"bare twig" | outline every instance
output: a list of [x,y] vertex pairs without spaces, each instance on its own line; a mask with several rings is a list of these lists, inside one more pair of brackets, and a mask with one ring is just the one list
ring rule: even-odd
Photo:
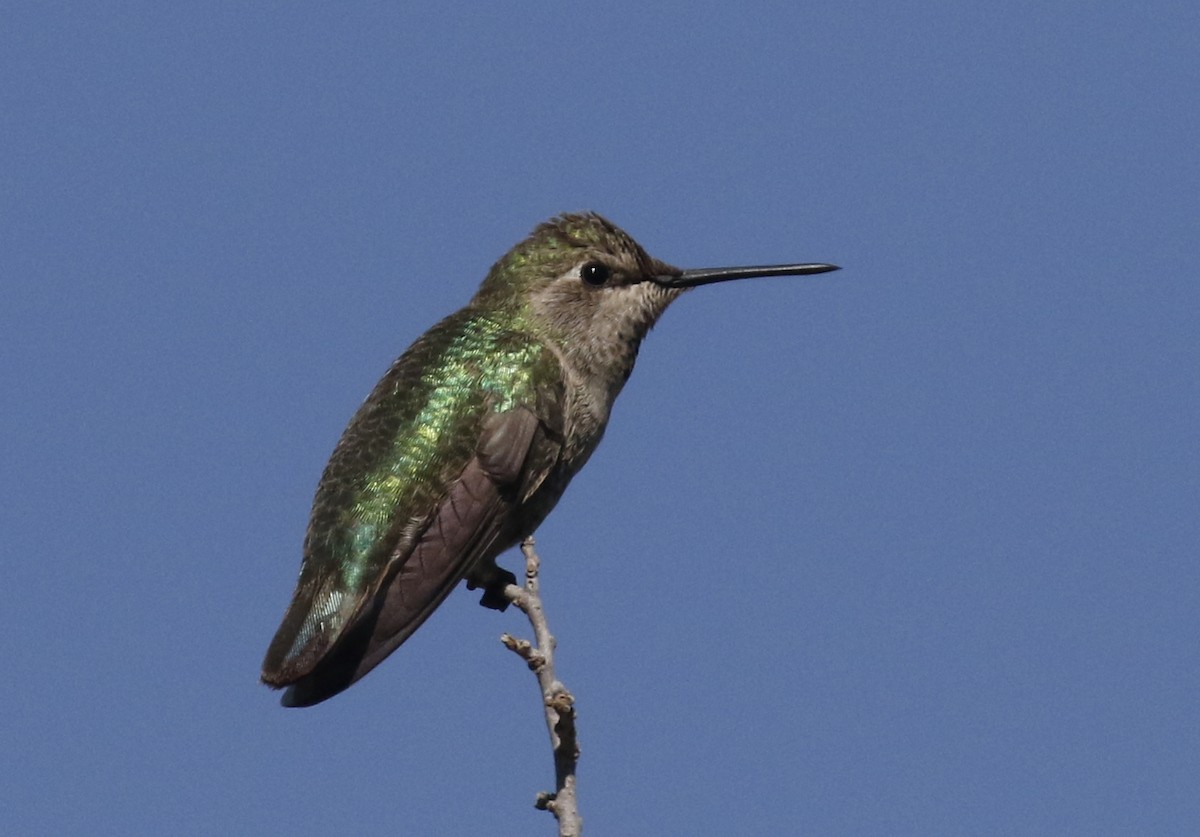
[[536,798],[535,807],[552,812],[558,821],[560,837],[580,837],[583,822],[578,812],[576,797],[576,767],[579,755],[575,721],[574,697],[555,676],[554,659],[555,641],[548,627],[541,601],[539,575],[540,561],[535,551],[533,538],[529,537],[520,545],[526,564],[524,586],[508,585],[504,594],[527,615],[533,628],[536,645],[506,633],[500,638],[505,646],[522,658],[537,677],[542,696],[545,715],[552,746],[557,788],[554,793],[540,792]]

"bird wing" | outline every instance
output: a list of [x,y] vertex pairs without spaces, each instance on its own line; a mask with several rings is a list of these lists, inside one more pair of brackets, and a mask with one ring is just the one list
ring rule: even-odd
[[[264,661],[262,680],[273,686],[292,686],[284,700],[290,705],[310,705],[337,693],[367,673],[416,630],[465,575],[525,534],[513,509],[531,495],[555,467],[562,438],[561,373],[552,355],[541,347],[502,333],[484,349],[490,364],[438,363],[448,342],[472,326],[471,321],[452,323],[453,317],[436,327],[396,362],[348,427],[319,486],[297,593]],[[553,364],[531,376],[494,370],[530,370],[530,364]],[[426,389],[415,398],[396,399],[406,385]],[[493,362],[506,352],[514,355],[510,364]]]

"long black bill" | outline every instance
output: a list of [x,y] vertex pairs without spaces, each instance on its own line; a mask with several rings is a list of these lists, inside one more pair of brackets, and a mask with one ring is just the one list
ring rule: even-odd
[[818,274],[838,270],[839,266],[821,263],[802,263],[798,264],[737,267],[711,268],[684,270],[678,276],[662,275],[654,277],[654,282],[665,287],[684,288],[738,279],[779,276],[792,276]]

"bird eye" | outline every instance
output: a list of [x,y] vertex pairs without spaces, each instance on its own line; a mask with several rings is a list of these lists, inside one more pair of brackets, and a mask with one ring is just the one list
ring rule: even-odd
[[582,281],[591,286],[596,287],[600,287],[606,284],[611,277],[611,271],[609,267],[599,262],[590,262],[580,267],[580,277]]

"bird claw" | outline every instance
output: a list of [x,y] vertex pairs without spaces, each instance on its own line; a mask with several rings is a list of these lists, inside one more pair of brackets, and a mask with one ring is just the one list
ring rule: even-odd
[[480,600],[480,605],[494,610],[505,611],[512,601],[505,594],[505,588],[517,583],[516,575],[492,562],[489,566],[480,567],[467,578],[467,587],[471,590],[482,588],[484,592]]

